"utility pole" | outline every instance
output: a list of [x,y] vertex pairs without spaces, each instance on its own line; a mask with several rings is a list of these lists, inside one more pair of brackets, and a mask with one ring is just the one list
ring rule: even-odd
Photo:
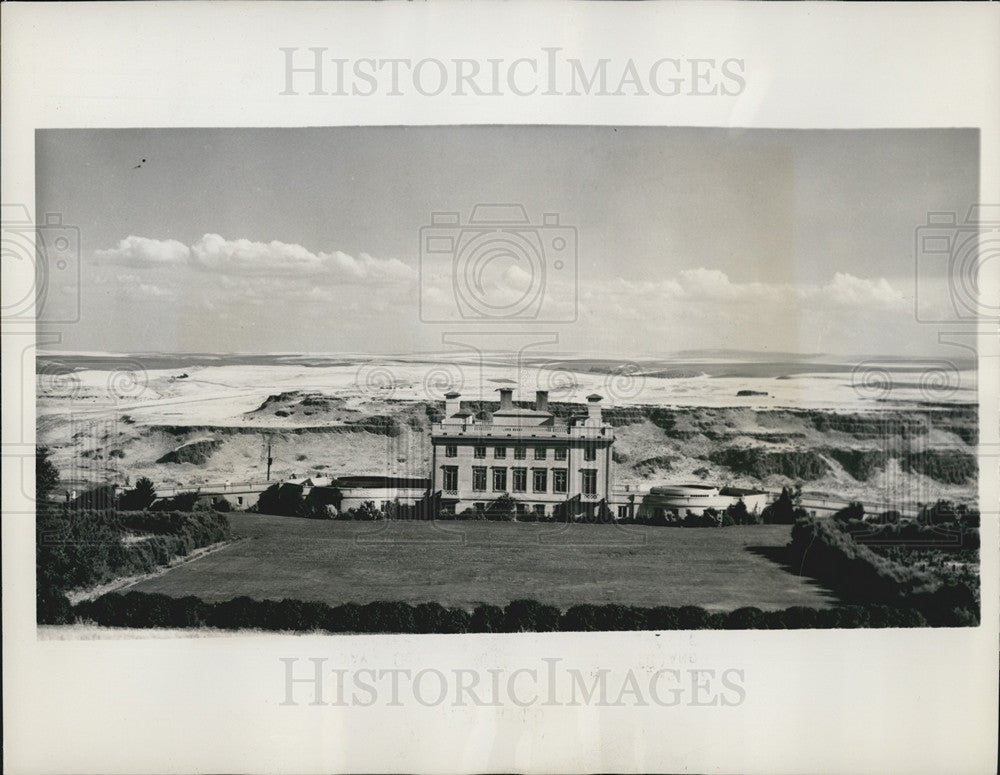
[[262,440],[265,450],[267,471],[266,476],[267,481],[270,481],[270,475],[273,459],[271,453],[271,440],[269,434],[262,434]]

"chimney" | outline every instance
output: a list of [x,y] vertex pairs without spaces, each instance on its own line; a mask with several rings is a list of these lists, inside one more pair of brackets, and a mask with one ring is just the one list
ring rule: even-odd
[[541,412],[548,412],[548,391],[544,390],[537,390],[536,395],[535,410]]
[[445,394],[445,417],[449,418],[460,412],[460,392],[452,391]]
[[587,424],[593,426],[600,426],[602,423],[602,413],[600,403],[603,397],[595,393],[587,396],[588,406],[588,415]]
[[498,391],[500,394],[500,402],[499,411],[510,410],[514,408],[512,398],[513,388],[499,388]]

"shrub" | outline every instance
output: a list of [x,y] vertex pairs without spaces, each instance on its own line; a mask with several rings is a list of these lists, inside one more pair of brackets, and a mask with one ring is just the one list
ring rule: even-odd
[[536,632],[555,631],[559,629],[560,613],[558,609],[552,606],[542,604],[533,600],[522,599],[512,601],[504,608],[504,626],[506,632]]
[[836,512],[832,518],[840,522],[847,522],[857,520],[863,520],[865,513],[863,504],[855,501]]
[[677,621],[680,629],[686,630],[703,629],[709,628],[709,614],[704,608],[693,606],[684,606],[677,609]]
[[761,521],[765,524],[793,524],[797,519],[806,516],[806,512],[798,507],[798,489],[783,487],[780,495],[775,501],[764,508],[761,512]]
[[348,603],[331,608],[326,625],[326,629],[331,632],[337,633],[358,632],[362,631],[361,625],[362,609],[360,605],[353,603]]
[[726,629],[734,630],[755,629],[762,629],[766,628],[764,612],[760,609],[755,607],[743,607],[730,612],[726,617],[724,627]]
[[648,629],[657,630],[677,630],[682,629],[681,624],[681,618],[678,607],[657,606],[649,609],[646,616]]
[[469,631],[477,633],[496,633],[505,631],[505,622],[504,611],[499,606],[484,604],[480,604],[473,611],[470,622]]
[[149,508],[156,499],[156,494],[154,485],[152,481],[146,477],[141,477],[137,480],[134,488],[123,492],[119,497],[118,508],[121,510],[143,510]]
[[361,606],[360,616],[361,631],[371,633],[412,633],[417,632],[414,616],[414,609],[406,603],[386,601],[378,601]]
[[193,511],[200,496],[197,492],[183,492],[169,498],[164,498],[152,504],[149,508],[154,511],[174,511],[189,512]]
[[64,594],[48,587],[40,591],[36,598],[36,620],[38,624],[68,624],[73,622],[75,618],[72,606]]
[[778,612],[778,618],[780,622],[780,626],[786,629],[804,629],[817,627],[819,618],[817,610],[812,608],[799,606],[793,606]]
[[208,622],[211,626],[227,629],[257,628],[262,626],[259,615],[260,609],[258,602],[246,596],[241,596],[233,599],[215,604],[209,613]]
[[413,617],[416,632],[421,633],[436,633],[442,631],[444,621],[447,615],[447,610],[441,605],[437,603],[425,603],[415,606]]
[[485,511],[485,519],[493,521],[514,521],[516,512],[516,502],[509,494],[503,494],[493,501],[489,503]]
[[463,609],[459,608],[447,608],[441,622],[441,628],[438,632],[449,634],[456,634],[471,632],[472,619],[471,615]]

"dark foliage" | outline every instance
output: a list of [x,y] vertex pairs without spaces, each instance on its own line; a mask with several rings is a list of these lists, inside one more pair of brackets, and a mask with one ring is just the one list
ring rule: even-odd
[[777,500],[764,508],[760,514],[763,524],[794,524],[796,520],[807,516],[805,511],[798,506],[799,494],[798,489],[784,487]]
[[961,485],[976,480],[978,473],[978,463],[974,456],[960,451],[925,450],[918,452],[914,452],[903,455],[900,460],[901,467],[904,471],[923,474],[939,482]]
[[752,476],[761,479],[776,473],[802,482],[820,478],[829,472],[829,466],[820,454],[812,450],[770,451],[759,448],[742,448],[733,447],[712,452],[708,459],[717,464],[725,466],[735,472]]
[[[804,572],[820,580],[844,599],[857,604],[888,605],[915,609],[933,626],[956,626],[964,617],[955,611],[965,611],[978,620],[978,586],[972,577],[956,578],[948,575],[924,570],[883,557],[853,537],[851,530],[856,527],[868,530],[872,526],[856,521],[848,523],[804,517],[797,520],[792,529],[792,540],[789,547],[795,564]],[[909,528],[905,525],[883,525],[879,531],[902,531]]]
[[604,631],[726,629],[773,629],[956,626],[976,626],[977,620],[969,610],[957,607],[932,620],[915,607],[883,604],[847,605],[821,610],[797,607],[766,613],[752,606],[714,614],[696,606],[645,608],[612,604],[573,606],[560,616],[558,609],[530,600],[513,601],[504,609],[486,604],[478,606],[471,615],[466,610],[430,603],[412,606],[405,603],[380,601],[363,605],[350,603],[333,607],[321,602],[259,600],[243,597],[209,605],[194,597],[172,598],[164,595],[133,592],[111,593],[69,609],[68,603],[59,604],[59,623],[76,620],[117,627],[216,627],[226,629],[263,629],[271,631],[325,631],[333,633],[430,633],[449,634],[469,632]]
[[136,482],[135,487],[122,493],[119,498],[118,506],[119,510],[137,511],[146,509],[150,507],[156,499],[156,493],[154,483],[149,479],[145,477],[140,477]]
[[481,604],[474,609],[471,618],[469,631],[479,633],[496,633],[504,631],[504,610],[496,605]]
[[[40,616],[59,616],[59,595],[70,589],[95,585],[118,577],[147,573],[195,549],[225,540],[231,532],[226,515],[207,512],[184,514],[176,512],[130,512],[61,510],[39,513],[36,522],[36,561],[37,605]],[[132,544],[123,540],[130,531],[147,535]],[[48,619],[39,618],[39,623],[48,623]]]
[[504,628],[506,632],[536,632],[555,631],[559,629],[560,613],[558,609],[553,606],[545,605],[533,600],[520,599],[512,601],[504,608]]

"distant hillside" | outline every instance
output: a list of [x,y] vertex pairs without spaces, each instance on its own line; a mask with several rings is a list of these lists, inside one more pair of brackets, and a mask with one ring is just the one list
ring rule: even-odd
[[[915,410],[854,414],[792,409],[627,407],[606,409],[603,416],[615,429],[616,477],[619,483],[646,484],[699,481],[738,486],[775,488],[797,482],[814,492],[876,501],[886,497],[973,500],[976,492],[976,407],[951,405]],[[429,425],[443,416],[441,402],[372,399],[361,402],[319,392],[290,390],[271,394],[256,407],[225,424],[195,425],[145,424],[124,414],[115,419],[112,433],[105,424],[92,432],[82,432],[67,419],[52,416],[39,429],[40,441],[52,447],[54,462],[67,480],[120,481],[146,476],[160,484],[260,480],[266,469],[264,443],[272,444],[273,478],[315,474],[362,474],[426,476],[430,466]],[[497,402],[469,401],[463,407],[485,419],[500,406]],[[586,412],[582,404],[552,402],[549,409],[563,417]]]

